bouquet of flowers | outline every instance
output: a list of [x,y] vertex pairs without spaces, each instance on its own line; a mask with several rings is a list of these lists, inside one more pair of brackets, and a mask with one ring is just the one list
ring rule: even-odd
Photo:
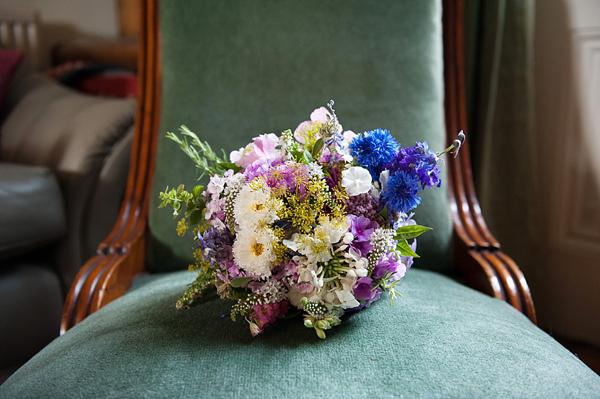
[[317,109],[293,131],[287,130],[278,136],[272,133],[260,135],[243,148],[220,157],[185,126],[181,127],[182,138],[172,133],[167,133],[196,164],[201,171],[210,175],[207,187],[198,186],[187,192],[183,186],[160,193],[161,207],[171,206],[175,218],[183,214],[176,227],[180,236],[192,227],[194,237],[193,252],[195,263],[189,267],[199,275],[177,303],[177,308],[187,308],[210,286],[215,286],[220,298],[234,300],[230,318],[244,317],[249,324],[252,335],[257,335],[278,318],[304,313],[304,326],[315,329],[319,338],[325,338],[325,330],[338,325],[344,312],[362,309],[378,299],[383,291],[388,293],[391,305],[398,294],[395,287],[416,258],[416,237],[430,229],[415,223],[412,212],[420,203],[419,190],[441,185],[439,163],[442,154],[459,149],[464,139],[462,131],[452,145],[442,152],[436,153],[429,149],[427,141],[403,148],[387,130],[377,129],[358,134],[341,127],[331,101],[328,106]]

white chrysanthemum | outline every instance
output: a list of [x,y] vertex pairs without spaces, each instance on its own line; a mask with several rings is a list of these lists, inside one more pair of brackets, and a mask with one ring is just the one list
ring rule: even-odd
[[276,257],[273,251],[273,244],[276,238],[273,232],[269,229],[246,229],[240,231],[236,234],[236,238],[233,245],[233,254],[235,263],[248,272],[252,274],[265,277],[271,275],[271,267]]
[[271,223],[280,218],[277,215],[277,211],[281,204],[280,200],[276,198],[271,198],[269,187],[261,187],[257,189],[253,189],[250,185],[245,185],[240,191],[236,198],[234,205],[234,217],[239,226],[244,229],[252,229],[258,226],[262,222],[267,223]]
[[346,189],[349,196],[355,196],[360,194],[367,193],[371,189],[372,183],[371,175],[367,169],[358,166],[354,166],[347,169],[342,172],[342,181],[341,185]]

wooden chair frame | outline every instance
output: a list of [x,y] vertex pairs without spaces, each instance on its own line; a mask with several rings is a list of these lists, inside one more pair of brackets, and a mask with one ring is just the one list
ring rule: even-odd
[[[111,233],[99,246],[97,254],[81,268],[68,294],[62,315],[61,334],[103,306],[124,294],[131,285],[134,276],[144,270],[147,219],[159,125],[161,87],[158,0],[141,1],[143,17],[140,43],[138,104],[137,108],[136,127],[126,194],[117,223]],[[500,245],[489,231],[483,218],[473,184],[468,143],[465,144],[457,157],[448,159],[448,192],[454,224],[456,265],[468,284],[475,289],[507,302],[526,315],[532,322],[536,323],[536,316],[531,294],[524,276],[514,261],[500,250]],[[462,22],[463,0],[443,0],[444,69],[445,89],[445,118],[448,143],[452,142],[457,132],[466,127],[466,116],[463,68],[463,27]]]

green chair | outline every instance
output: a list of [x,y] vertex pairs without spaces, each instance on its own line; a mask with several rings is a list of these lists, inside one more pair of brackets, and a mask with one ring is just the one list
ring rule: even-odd
[[[164,135],[184,123],[217,148],[237,149],[258,133],[279,132],[306,119],[312,110],[334,98],[341,123],[357,132],[378,127],[390,129],[405,146],[426,138],[432,148],[440,148],[464,126],[460,1],[300,1],[284,0],[170,1],[144,2],[140,100],[129,182],[119,222],[100,248],[99,254],[84,265],[72,287],[63,314],[62,334],[0,386],[0,397],[194,397],[297,397],[301,398],[426,397],[600,397],[600,378],[557,342],[535,326],[535,311],[524,277],[485,227],[473,190],[467,147],[456,159],[447,158],[444,182],[449,191],[426,191],[416,219],[435,230],[418,241],[421,256],[399,286],[402,296],[392,307],[383,299],[364,311],[351,314],[322,341],[299,318],[279,321],[263,334],[252,338],[244,321],[235,323],[227,317],[231,303],[219,300],[215,293],[205,295],[198,306],[178,312],[174,304],[195,275],[181,270],[191,261],[189,243],[174,235],[174,223],[168,211],[158,209],[158,192],[183,182],[192,186],[195,178],[192,165]],[[133,278],[145,269],[149,276]]]

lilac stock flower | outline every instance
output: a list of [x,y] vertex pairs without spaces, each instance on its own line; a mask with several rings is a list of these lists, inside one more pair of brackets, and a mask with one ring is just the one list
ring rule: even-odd
[[376,129],[360,135],[353,139],[349,146],[350,154],[356,158],[358,164],[367,168],[371,174],[372,178],[377,181],[379,177],[379,173],[383,170],[383,164],[392,161],[399,148],[399,144],[387,130],[381,129]]
[[272,158],[260,158],[247,166],[244,172],[246,178],[246,182],[251,182],[255,177],[266,175],[272,167],[274,167],[283,163],[283,157],[274,157]]
[[382,193],[381,200],[390,211],[402,212],[407,213],[418,206],[421,202],[421,198],[417,196],[419,180],[417,176],[402,171],[398,171],[389,178],[387,184]]
[[345,161],[343,155],[338,152],[334,152],[333,155],[330,150],[326,147],[322,150],[319,160],[320,163],[327,163],[332,164],[341,162]]

